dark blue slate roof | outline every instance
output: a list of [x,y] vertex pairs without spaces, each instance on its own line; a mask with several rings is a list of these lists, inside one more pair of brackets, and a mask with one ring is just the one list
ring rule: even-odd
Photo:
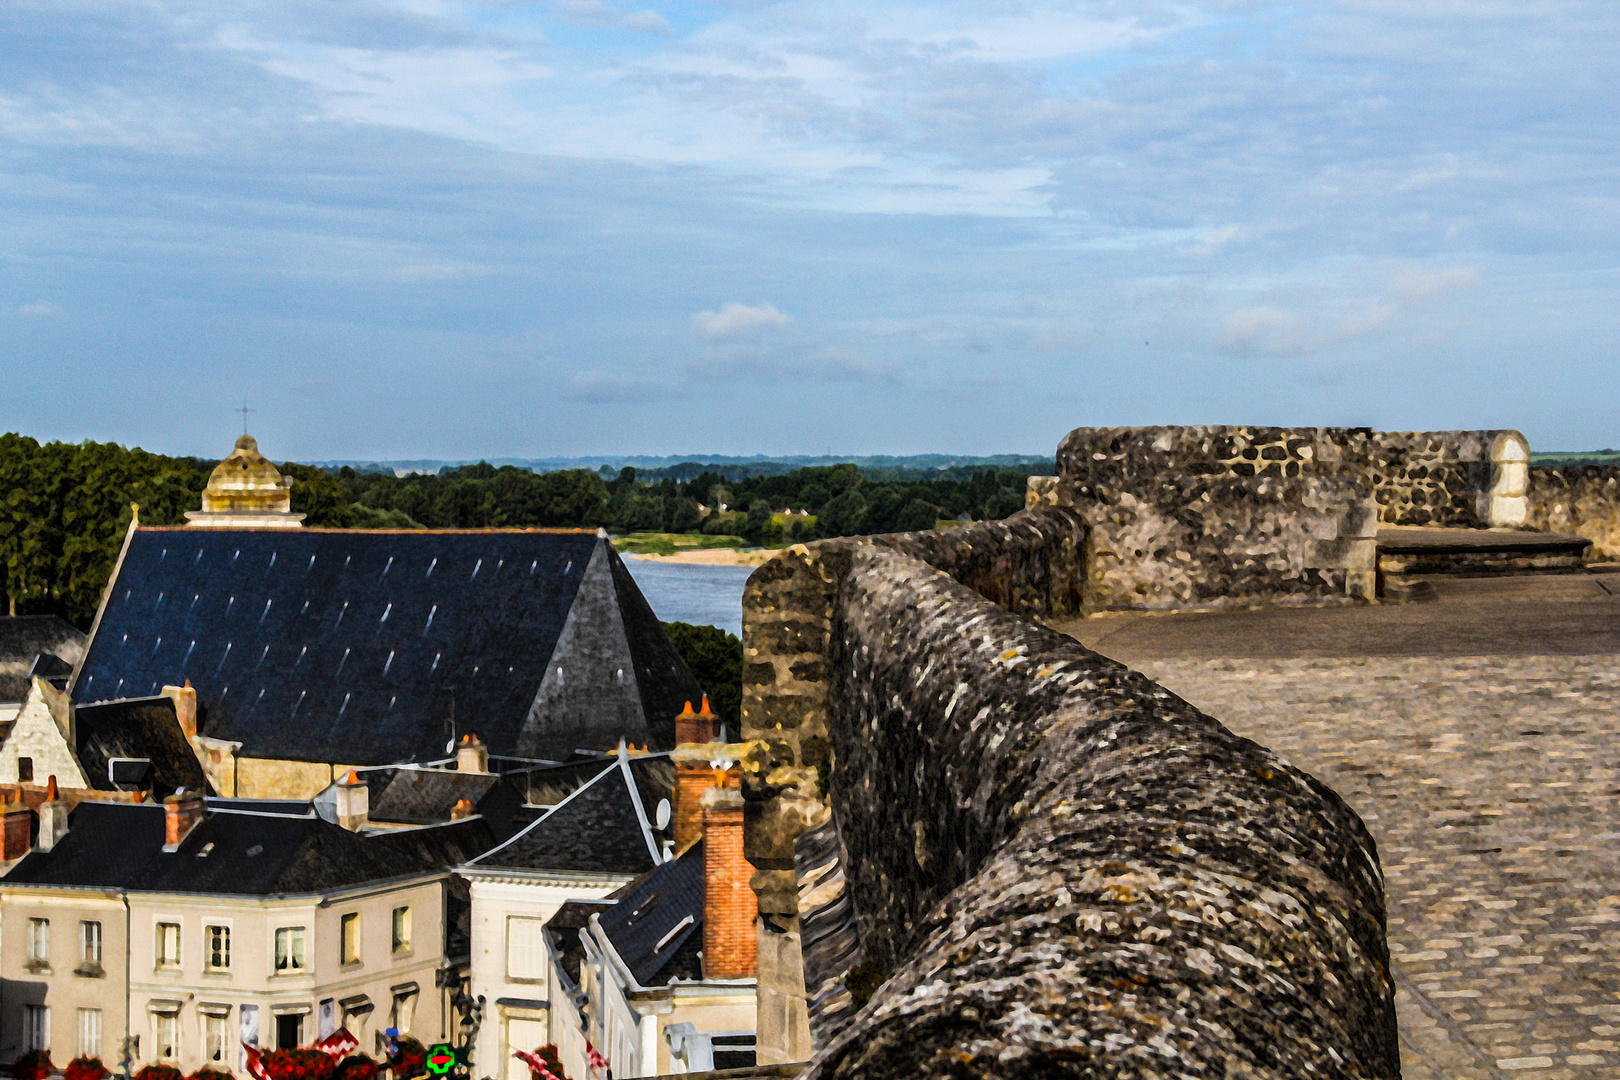
[[620,739],[671,746],[674,714],[699,691],[607,541],[588,531],[414,531],[136,529],[111,583],[72,693],[81,702],[147,695],[189,679],[198,692],[200,735],[242,743],[241,755],[365,765],[442,757],[452,734],[452,703],[458,732],[475,730],[494,754],[558,758],[580,745],[608,750]]
[[477,818],[434,827],[363,836],[313,817],[220,810],[207,811],[173,852],[164,851],[165,811],[161,805],[86,802],[71,811],[69,831],[50,852],[32,851],[4,877],[7,884],[120,888],[136,891],[263,895],[312,893],[415,873],[446,869],[477,855],[492,842],[487,826]]
[[[665,756],[629,758],[614,756],[603,760],[557,767],[556,772],[584,781],[536,821],[519,831],[511,839],[473,861],[473,868],[570,871],[637,875],[659,866],[652,849],[661,851],[669,833],[654,825],[658,802],[672,797],[673,773]],[[581,769],[590,769],[595,774],[584,780]]]
[[675,859],[659,866],[637,883],[617,894],[618,902],[598,915],[602,930],[639,985],[649,987],[666,983],[675,978],[701,979],[701,950],[705,892],[703,842],[699,840]]

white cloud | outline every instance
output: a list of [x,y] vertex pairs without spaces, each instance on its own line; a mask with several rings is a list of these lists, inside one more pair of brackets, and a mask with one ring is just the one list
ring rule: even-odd
[[62,309],[57,305],[49,301],[41,299],[30,303],[23,304],[17,309],[19,314],[28,317],[43,318],[62,314]]
[[668,21],[659,13],[650,9],[637,12],[624,12],[603,0],[562,0],[553,7],[555,13],[566,21],[580,25],[595,26],[613,26],[668,37],[671,31]]
[[1277,356],[1295,355],[1305,350],[1307,346],[1304,322],[1299,315],[1268,306],[1257,306],[1229,313],[1223,321],[1221,345],[1229,351],[1244,353],[1258,353]]
[[1478,269],[1456,267],[1438,271],[1431,271],[1420,268],[1404,268],[1393,275],[1388,290],[1391,297],[1404,304],[1415,304],[1429,299],[1442,293],[1468,290],[1477,285],[1479,280]]
[[782,312],[767,301],[755,307],[735,302],[727,302],[717,311],[700,311],[692,317],[693,328],[704,337],[713,340],[720,340],[759,330],[786,327],[792,320],[790,316]]

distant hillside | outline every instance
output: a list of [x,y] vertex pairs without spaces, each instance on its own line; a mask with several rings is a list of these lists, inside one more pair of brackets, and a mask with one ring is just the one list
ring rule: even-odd
[[1590,451],[1567,451],[1531,452],[1531,464],[1552,466],[1593,465],[1620,465],[1620,452],[1609,447],[1602,450]]
[[[687,482],[707,472],[723,474],[732,479],[784,475],[800,468],[852,464],[873,480],[919,480],[948,476],[965,479],[975,470],[987,468],[1049,473],[1054,470],[1051,456],[1008,454],[982,456],[941,454],[842,456],[838,455],[738,456],[697,454],[656,456],[637,455],[558,458],[479,458],[496,467],[511,466],[540,473],[582,469],[594,470],[606,476],[616,476],[621,468],[632,467],[641,480],[657,482],[666,478]],[[418,473],[431,475],[477,463],[473,460],[409,459],[381,461],[330,460],[306,463],[332,472],[346,466],[358,473]]]

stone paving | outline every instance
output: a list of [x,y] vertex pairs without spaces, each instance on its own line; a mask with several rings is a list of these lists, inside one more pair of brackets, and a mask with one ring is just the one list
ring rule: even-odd
[[1330,660],[1174,660],[1141,663],[1141,669],[1239,733],[1263,743],[1330,783],[1361,813],[1378,840],[1387,882],[1390,942],[1397,976],[1405,1074],[1414,1080],[1514,1075],[1620,1077],[1620,747],[1620,656],[1503,657]]

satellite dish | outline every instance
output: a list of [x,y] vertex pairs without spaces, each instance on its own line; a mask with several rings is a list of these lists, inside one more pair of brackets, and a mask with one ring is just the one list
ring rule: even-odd
[[666,829],[669,825],[671,818],[671,805],[668,799],[661,799],[655,811],[655,826],[660,830]]

